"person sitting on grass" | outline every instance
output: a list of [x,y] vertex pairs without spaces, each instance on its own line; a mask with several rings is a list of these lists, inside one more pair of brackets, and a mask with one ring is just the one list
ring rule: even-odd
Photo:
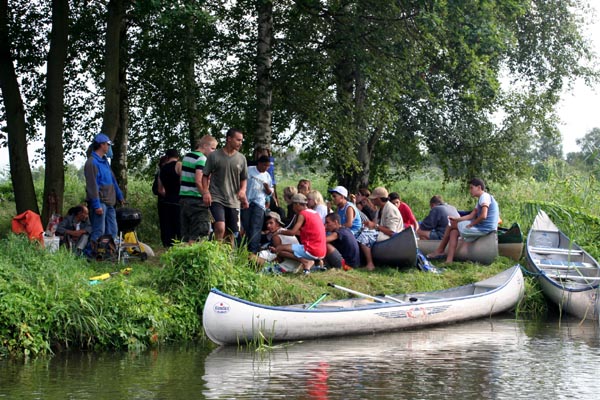
[[350,229],[341,225],[338,213],[331,213],[326,216],[325,228],[327,233],[326,239],[327,245],[327,251],[326,264],[331,267],[348,269],[360,266],[360,257],[359,246],[357,241]]
[[438,247],[434,252],[427,255],[427,259],[438,259],[446,257],[446,263],[453,262],[458,243],[459,235],[466,242],[472,242],[480,237],[497,230],[500,212],[499,207],[494,197],[485,191],[485,185],[484,181],[478,178],[474,178],[469,181],[471,196],[478,199],[477,205],[473,211],[467,215],[460,217],[449,217],[450,225],[446,230],[441,242]]
[[60,237],[60,244],[64,244],[70,249],[81,254],[87,245],[92,228],[89,218],[89,211],[87,207],[82,205],[78,205],[69,209],[67,216],[58,224],[56,231],[56,235]]
[[302,265],[305,274],[309,274],[316,261],[321,261],[326,255],[326,241],[325,228],[318,213],[307,207],[307,199],[303,194],[300,193],[293,195],[291,201],[297,217],[294,225],[292,229],[285,229],[278,232],[279,235],[290,236],[300,235],[300,244],[282,244],[274,248],[278,256],[288,258],[297,257]]
[[258,265],[263,265],[267,263],[274,263],[273,269],[275,270],[267,272],[292,272],[296,270],[300,264],[297,257],[285,258],[276,256],[278,255],[270,249],[275,250],[276,247],[288,244],[290,245],[299,244],[297,236],[291,236],[279,235],[278,233],[285,229],[280,215],[273,211],[269,211],[266,216],[267,232],[268,245],[269,249],[260,250],[256,255],[250,253],[250,258],[255,261]]
[[365,187],[361,187],[356,194],[356,201],[355,203],[357,207],[368,219],[372,221],[376,219],[376,215],[377,211],[375,206],[373,204],[369,199],[371,193],[369,189]]
[[362,222],[359,211],[355,204],[348,200],[348,190],[342,186],[338,186],[328,191],[331,195],[342,225],[350,229],[357,238],[362,229]]
[[325,220],[326,216],[329,212],[322,195],[318,190],[311,190],[308,195],[306,195],[308,203],[307,202],[308,207],[316,211],[320,216],[322,220],[323,224],[325,224]]

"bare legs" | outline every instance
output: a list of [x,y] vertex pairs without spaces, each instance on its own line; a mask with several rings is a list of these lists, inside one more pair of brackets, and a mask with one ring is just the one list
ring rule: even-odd
[[274,252],[276,253],[278,257],[294,259],[299,261],[305,271],[307,270],[309,271],[315,265],[315,261],[303,258],[299,258],[295,256],[292,249],[292,245],[279,245],[274,248]]
[[375,268],[375,264],[374,266],[371,250],[371,248],[361,243],[359,243],[360,248],[363,253],[365,257],[366,263],[366,269],[370,271],[374,270]]
[[[441,256],[446,255],[446,263],[450,263],[453,262],[454,257],[458,243],[459,233],[457,223],[455,220],[451,220],[451,225],[447,228],[441,241],[437,248],[434,252],[427,255],[428,258],[436,258]],[[444,252],[447,250],[447,253]]]
[[221,240],[224,238],[225,232],[225,221],[215,221],[214,224],[213,228],[214,230],[213,234],[215,239],[217,240]]

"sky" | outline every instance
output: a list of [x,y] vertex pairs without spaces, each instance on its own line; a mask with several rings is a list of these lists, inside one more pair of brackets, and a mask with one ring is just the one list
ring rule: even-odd
[[[563,151],[565,155],[571,152],[575,152],[580,150],[576,143],[576,139],[582,137],[593,128],[600,127],[600,84],[593,87],[587,87],[583,81],[576,81],[573,86],[572,90],[563,92],[561,99],[556,109],[561,122],[559,127],[563,140]],[[595,10],[595,17],[591,18],[593,24],[589,25],[583,35],[591,39],[593,49],[600,59],[600,22],[596,22],[596,17],[600,16],[600,6],[594,2],[590,2]],[[3,171],[8,171],[8,152],[7,148],[0,148],[0,176]],[[29,155],[30,163],[35,166],[33,161],[35,148],[41,148],[41,144],[33,145],[29,146]]]

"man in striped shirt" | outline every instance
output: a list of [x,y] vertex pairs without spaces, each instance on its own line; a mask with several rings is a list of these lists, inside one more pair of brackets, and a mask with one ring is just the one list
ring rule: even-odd
[[194,150],[186,154],[179,165],[177,172],[181,178],[180,194],[181,218],[181,229],[182,241],[192,243],[202,237],[208,236],[210,232],[210,223],[211,221],[209,208],[203,202],[202,194],[208,190],[202,186],[203,169],[208,155],[216,149],[217,143],[216,139],[210,135],[206,135],[196,141]]

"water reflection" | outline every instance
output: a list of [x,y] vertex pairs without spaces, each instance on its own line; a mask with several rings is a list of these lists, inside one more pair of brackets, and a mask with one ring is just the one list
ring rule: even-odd
[[571,398],[576,392],[578,398],[596,398],[600,388],[596,376],[600,370],[598,330],[596,325],[586,323],[579,325],[574,321],[562,321],[560,328],[556,321],[530,326],[513,320],[488,319],[432,329],[363,337],[314,341],[294,344],[265,353],[248,352],[232,348],[218,348],[207,357],[204,377],[206,384],[204,395],[208,398],[271,398],[286,397],[300,399],[332,399],[415,398],[442,399],[453,398],[470,399],[493,398],[528,398],[541,395],[550,395],[556,398]]
[[121,353],[95,354],[63,354],[48,360],[33,360],[27,363],[0,359],[0,399],[275,399],[279,398],[306,399],[516,399],[533,397],[595,399],[600,391],[600,341],[597,323],[568,320],[537,323],[498,318],[482,320],[441,327],[379,335],[296,343],[267,352],[240,351],[234,347],[210,349],[201,346],[165,348],[140,354]]

